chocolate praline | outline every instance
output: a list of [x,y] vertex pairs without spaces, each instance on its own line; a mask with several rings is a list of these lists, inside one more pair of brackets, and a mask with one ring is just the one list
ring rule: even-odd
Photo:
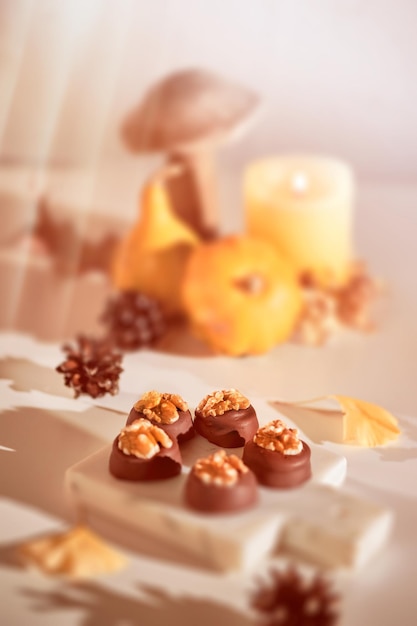
[[195,436],[195,432],[191,414],[189,410],[185,411],[178,410],[178,419],[172,423],[166,423],[158,422],[149,418],[141,412],[138,412],[133,406],[127,418],[126,425],[129,425],[139,418],[143,418],[147,419],[167,433],[172,439],[176,439],[179,444],[183,443],[191,439]]
[[253,438],[259,426],[257,416],[253,406],[249,405],[246,409],[232,410],[227,411],[222,415],[210,416],[203,416],[201,412],[196,409],[194,423],[194,428],[198,433],[209,441],[223,448],[234,448],[243,447],[247,441]]
[[240,475],[237,480],[233,485],[226,485],[208,484],[204,482],[198,477],[192,468],[186,481],[185,490],[185,499],[187,504],[195,510],[206,513],[230,513],[240,511],[251,507],[256,504],[258,498],[257,481],[253,472],[249,470],[245,473]]
[[286,489],[295,487],[307,481],[311,476],[311,465],[310,461],[311,453],[310,447],[302,440],[302,449],[298,454],[292,455],[287,455],[282,452],[264,448],[258,445],[252,440],[245,445],[242,458],[243,462],[254,472],[260,484],[269,487]]
[[131,481],[152,481],[166,479],[176,476],[181,473],[182,460],[181,455],[177,441],[173,438],[171,448],[167,448],[161,447],[159,452],[151,458],[147,459],[125,454],[118,446],[119,437],[116,437],[113,443],[109,461],[109,471],[115,478]]

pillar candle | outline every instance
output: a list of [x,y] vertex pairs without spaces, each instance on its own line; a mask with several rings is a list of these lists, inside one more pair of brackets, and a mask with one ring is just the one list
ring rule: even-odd
[[341,284],[346,279],[352,257],[352,229],[354,184],[352,172],[348,165],[335,159],[312,156],[288,156],[262,160],[249,165],[244,175],[244,195],[247,232],[252,235],[270,241],[278,251],[287,257],[299,273],[312,272],[321,283]]

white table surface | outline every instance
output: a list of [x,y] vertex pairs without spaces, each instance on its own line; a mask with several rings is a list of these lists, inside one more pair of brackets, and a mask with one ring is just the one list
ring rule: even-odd
[[[380,331],[373,336],[345,335],[320,350],[287,344],[264,356],[238,359],[181,357],[146,351],[127,357],[121,383],[122,396],[104,400],[101,404],[126,413],[133,397],[150,387],[175,389],[194,403],[206,392],[219,388],[238,387],[254,401],[258,398],[304,399],[331,393],[348,395],[379,403],[398,415],[404,432],[398,444],[382,450],[342,449],[348,459],[347,488],[395,509],[397,519],[391,544],[357,575],[336,577],[344,596],[343,625],[390,626],[396,622],[409,626],[417,624],[417,544],[416,540],[417,516],[417,397],[415,381],[415,362],[417,351],[417,281],[414,274],[417,266],[417,187],[371,185],[363,188],[359,197],[356,241],[359,254],[368,260],[372,269],[386,280],[389,290],[381,308]],[[119,417],[85,399],[73,400],[50,370],[62,358],[57,345],[40,344],[17,334],[0,335],[0,378],[15,380],[14,384],[0,380],[0,444],[16,451],[0,450],[0,623],[6,626],[93,626],[175,624],[247,624],[247,599],[253,580],[248,576],[223,576],[156,558],[150,554],[130,554],[130,566],[123,572],[76,587],[17,567],[10,553],[11,544],[51,529],[66,527],[69,514],[62,492],[64,469],[112,439],[119,426]],[[24,368],[9,358],[32,359],[35,364]],[[324,444],[340,451],[339,446]]]

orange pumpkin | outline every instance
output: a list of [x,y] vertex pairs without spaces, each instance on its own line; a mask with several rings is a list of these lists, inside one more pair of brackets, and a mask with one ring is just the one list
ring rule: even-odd
[[173,213],[163,182],[153,179],[144,189],[138,222],[128,234],[117,251],[113,262],[112,273],[113,284],[117,289],[124,290],[130,289],[140,291],[159,300],[167,312],[174,312],[181,309],[181,285],[184,269],[192,248],[198,241],[196,235],[180,220]]
[[301,308],[301,293],[294,273],[288,262],[279,256],[270,244],[247,236],[235,235],[202,245],[194,250],[188,262],[183,283],[183,302],[196,333],[218,352],[231,355],[258,354],[264,353],[277,344],[288,339],[293,329]]

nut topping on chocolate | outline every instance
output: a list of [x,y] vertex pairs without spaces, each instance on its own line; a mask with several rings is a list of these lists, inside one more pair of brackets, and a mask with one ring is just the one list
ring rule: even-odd
[[156,391],[150,391],[146,393],[135,403],[133,408],[139,413],[141,413],[149,419],[162,424],[171,424],[175,422],[179,419],[179,415],[178,410],[183,411],[188,411],[188,405],[178,394],[160,393]]
[[234,455],[227,456],[225,450],[219,450],[211,455],[197,460],[194,466],[194,472],[196,476],[206,484],[212,484],[222,486],[233,486],[237,481],[240,474],[248,473],[248,469],[241,459]]
[[250,406],[250,401],[237,390],[235,389],[228,390],[223,390],[214,392],[206,396],[198,405],[197,410],[203,417],[223,415],[226,411],[246,409]]
[[298,437],[298,430],[294,428],[288,428],[284,422],[278,419],[270,422],[258,430],[253,439],[254,443],[260,447],[270,450],[277,451],[287,455],[295,455],[300,453],[303,449],[303,445],[301,441]]
[[144,459],[149,459],[155,456],[159,452],[161,447],[166,448],[171,448],[173,444],[169,436],[160,428],[152,423],[147,419],[143,418],[139,418],[129,425],[123,428],[120,433],[118,439],[118,447],[124,454],[133,456]]

